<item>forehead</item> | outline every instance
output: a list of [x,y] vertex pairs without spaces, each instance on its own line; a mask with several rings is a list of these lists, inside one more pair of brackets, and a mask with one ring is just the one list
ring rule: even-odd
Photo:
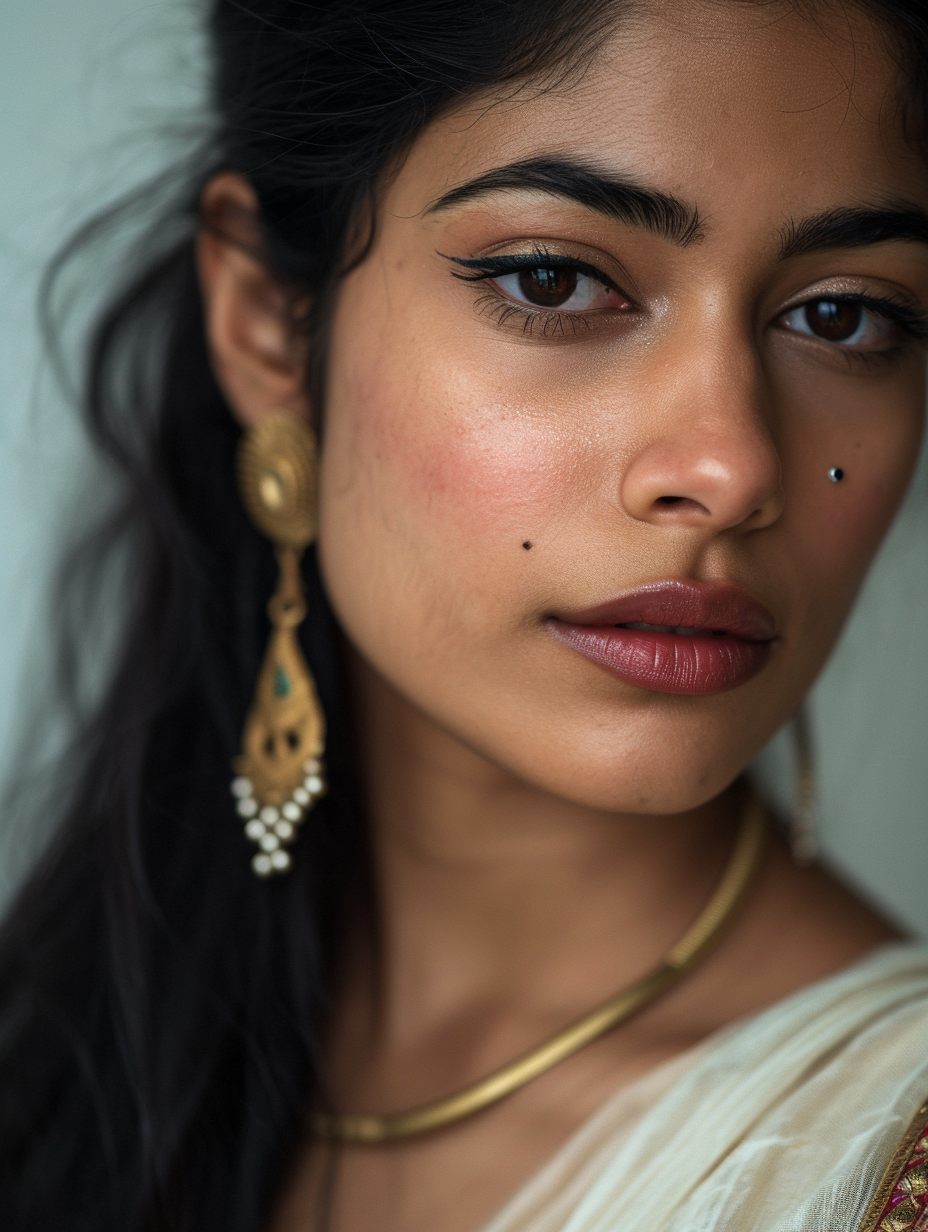
[[735,0],[652,0],[622,19],[583,76],[548,89],[530,84],[505,99],[483,97],[445,115],[420,135],[395,183],[391,204],[400,213],[417,213],[452,187],[495,166],[544,155],[563,154],[628,175],[696,203],[701,214],[800,213],[882,196],[928,201],[928,177],[924,157],[904,139],[900,102],[904,87],[885,30],[856,7],[835,4],[800,11],[790,3]]

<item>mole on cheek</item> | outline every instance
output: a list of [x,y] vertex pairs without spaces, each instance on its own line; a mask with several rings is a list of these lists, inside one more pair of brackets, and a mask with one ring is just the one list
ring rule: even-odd
[[532,549],[532,543],[529,541],[524,541],[522,544],[523,549],[528,550]]

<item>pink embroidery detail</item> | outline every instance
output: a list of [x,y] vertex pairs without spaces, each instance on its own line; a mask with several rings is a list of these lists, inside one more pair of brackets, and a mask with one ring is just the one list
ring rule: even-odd
[[923,1129],[900,1173],[876,1224],[874,1232],[928,1232],[928,1123]]

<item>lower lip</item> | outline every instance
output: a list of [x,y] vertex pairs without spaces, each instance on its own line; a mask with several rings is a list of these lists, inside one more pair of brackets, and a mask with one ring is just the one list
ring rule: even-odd
[[771,647],[769,642],[750,641],[729,635],[684,635],[611,626],[581,625],[551,620],[548,625],[560,641],[625,682],[646,690],[677,695],[701,696],[727,691],[745,683],[761,670],[769,658]]

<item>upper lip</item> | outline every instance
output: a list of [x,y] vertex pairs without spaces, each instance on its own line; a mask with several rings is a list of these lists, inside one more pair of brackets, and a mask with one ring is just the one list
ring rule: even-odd
[[708,633],[721,633],[751,641],[767,642],[776,637],[776,626],[772,613],[757,600],[733,584],[700,582],[689,580],[670,580],[646,585],[588,609],[555,613],[555,618],[565,623],[588,625],[624,625],[641,623],[660,626],[704,630]]

